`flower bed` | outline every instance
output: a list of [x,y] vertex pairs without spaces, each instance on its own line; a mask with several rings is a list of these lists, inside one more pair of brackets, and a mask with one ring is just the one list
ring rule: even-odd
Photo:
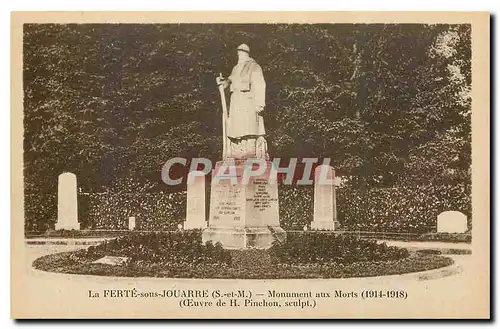
[[278,259],[280,263],[289,264],[308,264],[313,263],[317,264],[332,263],[350,264],[355,262],[378,261],[396,261],[408,257],[409,253],[406,249],[395,247],[388,247],[385,242],[380,244],[373,240],[362,239],[351,235],[342,235],[311,232],[295,233],[288,233],[286,242],[282,244],[277,243],[269,250],[272,255]]
[[214,245],[210,242],[202,244],[200,230],[189,230],[191,231],[169,232],[136,232],[114,239],[106,241],[96,246],[91,246],[84,250],[79,250],[70,256],[76,261],[93,261],[106,256],[112,256],[129,257],[131,262],[140,265],[146,265],[149,263],[155,263],[167,266],[175,265],[178,266],[183,266],[187,264],[223,264],[230,263],[230,255],[228,251],[222,248],[220,242]]
[[[135,233],[108,241],[99,245],[76,251],[44,256],[34,261],[33,266],[38,269],[56,272],[116,276],[143,276],[166,277],[204,278],[275,279],[298,278],[333,278],[374,276],[398,274],[433,269],[453,264],[453,260],[439,255],[410,254],[406,249],[391,247],[371,241],[348,236],[338,236],[331,234],[308,233],[302,234],[292,234],[287,242],[275,245],[269,250],[224,250],[220,244],[201,243],[201,236],[199,231],[185,232],[153,233]],[[105,256],[113,256],[130,257],[126,264],[114,266],[94,263],[92,262]]]

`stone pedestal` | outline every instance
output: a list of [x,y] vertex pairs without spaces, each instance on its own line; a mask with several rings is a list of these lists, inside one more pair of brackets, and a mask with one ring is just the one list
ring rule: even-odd
[[286,239],[286,232],[280,227],[279,220],[278,189],[276,177],[270,177],[277,174],[272,169],[272,163],[268,161],[262,161],[258,164],[248,160],[227,161],[227,160],[217,163],[212,173],[209,226],[202,234],[203,242],[210,241],[214,243],[219,242],[227,249],[239,249],[254,248],[265,249],[271,247],[273,241]]
[[193,171],[188,174],[187,187],[187,199],[186,220],[184,223],[183,228],[187,230],[190,229],[203,229],[207,227],[205,204],[205,173],[202,171]]
[[75,174],[67,172],[66,173],[60,174],[58,180],[58,214],[57,221],[55,225],[56,230],[64,229],[67,230],[80,230],[80,224],[78,221],[77,190],[77,179]]
[[321,165],[315,169],[314,194],[314,219],[311,223],[311,230],[328,230],[333,231],[338,229],[340,225],[337,219],[335,187],[336,183],[334,170],[331,166]]

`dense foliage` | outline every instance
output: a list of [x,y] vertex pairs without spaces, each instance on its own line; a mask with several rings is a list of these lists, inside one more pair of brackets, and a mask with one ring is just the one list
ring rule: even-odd
[[427,233],[435,231],[437,217],[442,211],[453,210],[460,211],[467,215],[469,222],[469,229],[471,225],[470,221],[472,213],[470,194],[462,185],[406,185],[388,188],[356,189],[339,189],[338,205],[339,219],[346,229],[352,231],[398,232],[415,233]]
[[[350,231],[392,232],[421,234],[435,231],[437,215],[446,210],[459,210],[471,218],[470,195],[460,186],[444,186],[421,185],[404,187],[363,189],[359,188],[339,188],[337,195],[338,217],[343,229]],[[186,218],[186,193],[182,191],[169,193],[164,192],[148,193],[87,193],[79,195],[79,211],[82,228],[100,230],[119,230],[128,229],[128,216],[136,216],[136,228],[140,230],[175,230]],[[279,205],[281,226],[287,230],[301,230],[313,220],[313,188],[309,186],[280,186],[279,191]],[[45,218],[41,227],[34,227],[27,231],[43,231],[54,227],[57,214],[57,202],[53,197],[48,205],[25,203],[30,206],[26,211],[32,217]],[[206,202],[206,214],[209,214],[209,202]]]
[[141,230],[176,230],[178,225],[186,219],[186,193],[181,191],[172,193],[161,192],[137,194],[125,194],[121,193],[113,194],[109,193],[101,194],[88,194],[82,196],[82,205],[86,206],[81,211],[81,218],[87,222],[86,228],[91,229],[128,229],[128,218],[132,216],[136,217],[136,229]]
[[[26,228],[30,230],[45,229],[53,207],[59,173],[67,171],[77,174],[79,187],[85,192],[132,193],[182,190],[183,186],[170,188],[161,182],[160,170],[165,161],[174,157],[204,157],[218,161],[221,150],[220,101],[214,78],[221,72],[226,76],[235,62],[235,47],[243,42],[250,45],[253,56],[263,68],[267,84],[267,106],[264,114],[271,155],[287,161],[291,157],[329,157],[338,174],[347,177],[353,187],[391,187],[401,183],[443,185],[463,184],[469,192],[470,142],[470,25],[376,24],[271,24],[249,25],[195,24],[25,24],[23,37],[24,137],[24,169],[26,200]],[[176,168],[178,176],[184,174],[183,168]]]
[[214,245],[210,242],[202,244],[200,231],[194,230],[190,231],[153,233],[155,232],[143,233],[135,233],[106,241],[96,246],[90,246],[85,250],[81,250],[74,255],[75,259],[82,258],[96,260],[105,256],[113,256],[130,257],[130,261],[137,263],[154,263],[161,264],[165,266],[177,266],[191,264],[225,264],[230,262],[230,256],[228,251],[222,248],[220,243]]
[[[131,277],[142,277],[147,276],[154,277],[177,278],[250,279],[289,279],[369,277],[410,273],[442,268],[453,264],[453,259],[437,255],[414,255],[397,261],[375,262],[362,262],[347,264],[310,264],[306,266],[299,266],[284,264],[279,264],[268,267],[230,267],[217,264],[212,264],[176,266],[165,266],[161,264],[151,263],[146,266],[142,264],[137,264],[132,262],[122,266],[112,266],[101,264],[93,264],[80,260],[75,260],[74,253],[60,253],[42,257],[34,261],[33,266],[40,270],[63,273]],[[455,269],[449,269],[447,273],[458,271]]]
[[[155,263],[160,263],[166,266],[174,266],[192,264],[221,264],[236,266],[256,266],[260,263],[264,266],[270,266],[277,263],[282,264],[324,264],[331,263],[348,264],[356,262],[379,261],[396,261],[409,256],[409,252],[405,248],[389,247],[384,243],[379,244],[374,240],[361,239],[353,236],[311,232],[303,233],[289,233],[285,243],[276,242],[269,251],[250,250],[246,251],[230,251],[223,249],[221,243],[212,244],[212,242],[202,243],[200,230],[190,230],[192,231],[168,232],[137,232],[117,238],[106,241],[96,246],[91,246],[76,253],[74,257],[96,260],[105,256],[113,256],[130,257],[130,262]],[[267,257],[261,254],[268,252],[270,261],[261,260]],[[252,260],[245,265],[245,259]]]
[[330,263],[335,263],[348,264],[356,262],[377,261],[396,261],[409,256],[409,252],[405,249],[396,247],[388,247],[385,243],[379,244],[374,240],[370,240],[360,239],[354,236],[312,232],[302,233],[292,233],[288,232],[286,242],[282,243],[275,243],[269,252],[276,257],[280,263],[287,264],[306,264],[313,263],[317,264]]
[[420,235],[416,240],[421,241],[443,241],[457,243],[471,243],[472,239],[471,233],[470,232],[466,233],[447,233],[441,232],[443,233],[429,233]]
[[[435,255],[415,254],[410,255],[406,249],[391,247],[371,241],[345,236],[319,233],[293,234],[289,241],[282,245],[276,244],[269,250],[225,250],[218,244],[214,245],[210,243],[203,245],[200,240],[200,232],[152,233],[139,233],[135,232],[126,237],[111,240],[103,244],[72,252],[44,256],[34,261],[33,266],[38,269],[57,272],[100,275],[202,278],[269,279],[304,278],[334,278],[375,276],[415,272],[438,268],[454,264],[451,259]],[[115,256],[130,257],[125,264],[116,266],[92,263],[103,256]]]
[[[463,185],[431,185],[404,185],[388,188],[370,188],[346,187],[337,190],[337,196],[338,218],[344,230],[353,231],[425,233],[435,231],[437,217],[441,212],[452,209],[463,212],[470,220],[471,216],[471,208],[470,191],[465,190]],[[279,192],[280,210],[280,218],[285,229],[299,230],[312,221],[314,212],[313,204],[314,194],[312,187],[282,186]]]

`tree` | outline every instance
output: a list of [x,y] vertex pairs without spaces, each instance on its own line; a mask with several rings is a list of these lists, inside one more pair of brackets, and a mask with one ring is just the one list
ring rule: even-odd
[[[161,166],[169,159],[175,157],[206,157],[214,161],[221,159],[220,101],[214,78],[221,72],[227,76],[236,59],[235,48],[243,42],[250,45],[252,55],[263,68],[267,84],[267,106],[264,114],[271,155],[279,158],[330,157],[338,174],[351,176],[353,184],[367,186],[392,185],[430,169],[436,183],[444,180],[448,168],[458,168],[463,179],[470,165],[470,100],[466,97],[470,82],[470,25],[380,24],[26,24],[24,28],[23,67],[24,107],[24,159],[27,202],[34,202],[30,195],[55,194],[58,175],[64,171],[74,172],[82,189],[86,191],[121,189],[153,191],[170,189],[161,180]],[[452,150],[460,159],[435,156],[440,150]]]

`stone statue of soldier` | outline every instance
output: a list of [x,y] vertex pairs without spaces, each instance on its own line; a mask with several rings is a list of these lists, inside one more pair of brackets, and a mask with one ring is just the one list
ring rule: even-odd
[[261,67],[250,56],[250,49],[245,43],[237,47],[238,62],[233,68],[230,76],[226,79],[222,77],[217,77],[216,81],[219,86],[221,85],[225,88],[229,87],[230,95],[230,101],[229,114],[226,123],[226,131],[229,142],[229,157],[237,159],[258,158],[263,158],[268,160],[267,144],[264,138],[265,134],[264,120],[261,114],[266,106],[265,101],[266,85]]
[[[222,111],[223,159],[217,162],[212,172],[209,225],[202,233],[202,244],[209,241],[221,243],[225,249],[247,249],[251,248],[266,249],[271,247],[275,241],[285,242],[286,232],[280,226],[278,195],[277,170],[272,170],[274,165],[268,158],[265,137],[264,121],[261,115],[266,105],[265,100],[266,85],[261,67],[249,56],[250,48],[244,43],[237,48],[238,62],[234,67],[230,76],[225,79],[221,75],[216,80],[221,98]],[[229,88],[230,96],[229,111],[227,110],[225,88]],[[261,161],[244,161],[255,158]],[[263,172],[256,170],[258,164],[259,169],[264,168]],[[226,177],[228,168],[231,177]]]

